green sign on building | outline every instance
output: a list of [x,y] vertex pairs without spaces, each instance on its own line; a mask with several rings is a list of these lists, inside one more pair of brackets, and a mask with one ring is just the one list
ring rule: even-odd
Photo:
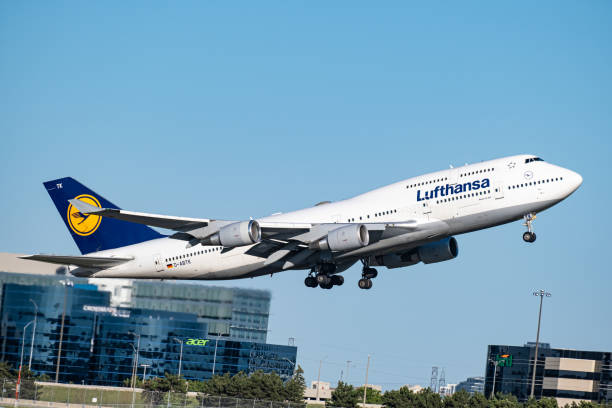
[[501,355],[497,355],[497,362],[498,366],[503,367],[512,367],[512,362],[513,358],[512,355],[508,354],[503,354]]

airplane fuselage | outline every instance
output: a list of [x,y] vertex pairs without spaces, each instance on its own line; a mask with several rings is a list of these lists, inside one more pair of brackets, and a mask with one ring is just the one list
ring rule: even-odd
[[[429,242],[518,220],[530,213],[538,213],[560,202],[576,190],[582,182],[581,176],[570,170],[542,161],[531,155],[517,155],[448,169],[411,178],[373,190],[349,199],[315,206],[287,213],[271,215],[256,220],[260,222],[325,224],[329,223],[354,223],[358,224],[379,223],[401,223],[407,220],[418,220],[424,223],[441,223],[443,232],[430,236],[423,236],[420,242]],[[93,273],[92,277],[142,278],[157,279],[197,279],[208,280],[235,279],[275,273],[284,270],[281,263],[264,265],[266,259],[249,253],[252,246],[226,248],[199,244],[191,247],[181,240],[166,237],[124,247],[87,254],[91,256],[134,258],[129,262]],[[384,235],[376,242],[358,249],[340,254],[329,253],[330,261],[349,265],[362,258],[400,252],[415,248],[414,238],[408,242],[398,233]],[[311,265],[302,265],[290,269],[308,269]],[[88,272],[77,267],[73,273]]]

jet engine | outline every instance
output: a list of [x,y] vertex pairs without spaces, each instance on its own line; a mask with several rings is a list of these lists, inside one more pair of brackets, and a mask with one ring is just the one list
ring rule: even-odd
[[353,224],[338,228],[329,232],[326,237],[310,244],[311,249],[321,250],[344,251],[355,249],[368,245],[369,241],[369,233],[367,227],[362,224]]
[[254,220],[238,222],[223,226],[214,234],[202,242],[205,245],[221,245],[228,248],[249,245],[257,243],[261,240],[261,228],[258,222]]
[[435,263],[454,259],[458,254],[458,245],[456,240],[453,236],[445,239],[427,244],[422,246],[417,249],[418,255],[421,261],[426,264]]
[[390,269],[409,266],[422,262],[426,264],[434,263],[454,259],[458,254],[458,245],[455,237],[451,237],[445,239],[427,244],[410,251],[401,254],[395,253],[370,257],[370,266],[385,266]]

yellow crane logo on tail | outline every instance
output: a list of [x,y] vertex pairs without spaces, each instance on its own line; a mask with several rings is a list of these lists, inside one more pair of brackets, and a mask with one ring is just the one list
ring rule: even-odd
[[[97,215],[83,214],[71,204],[69,204],[67,212],[67,218],[70,228],[77,234],[81,236],[88,236],[95,232],[100,225],[102,217]],[[83,194],[76,197],[75,198],[91,205],[101,208],[99,201],[91,195]]]

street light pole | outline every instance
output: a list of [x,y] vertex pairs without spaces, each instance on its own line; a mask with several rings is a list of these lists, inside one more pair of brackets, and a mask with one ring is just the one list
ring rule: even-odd
[[147,367],[149,367],[152,365],[148,364],[142,364],[140,365],[144,368],[143,377],[143,384],[146,380],[146,373]]
[[490,395],[490,399],[493,399],[495,391],[496,372],[497,370],[498,362],[495,358],[495,360],[488,360],[494,364],[494,374],[493,379],[492,390]]
[[551,293],[549,293],[543,290],[540,290],[533,293],[534,296],[539,296],[540,298],[539,312],[538,321],[536,341],[534,359],[532,376],[531,387],[530,398],[534,398],[535,379],[536,375],[537,363],[538,358],[539,338],[540,331],[542,310],[543,300],[544,297],[551,297]]
[[20,399],[19,398],[20,387],[21,379],[21,375],[23,363],[24,348],[25,340],[25,335],[27,327],[34,323],[34,321],[31,321],[25,325],[23,329],[21,348],[21,353],[19,369],[16,390],[16,400]]
[[37,319],[38,307],[36,303],[30,297],[30,302],[32,302],[35,308],[34,317],[34,324],[32,334],[31,344],[30,351],[28,367],[29,371],[31,371],[32,359],[33,353],[33,349],[37,324]]
[[213,362],[212,375],[213,376],[215,375],[216,361],[217,352],[218,342],[218,334],[215,340],[215,345]]
[[182,339],[174,338],[172,339],[180,343],[180,355],[179,360],[178,375],[179,379],[181,376],[182,359],[183,349],[183,341]]
[[68,286],[72,286],[72,281],[66,280],[61,282],[64,286],[64,296],[63,309],[61,321],[60,334],[58,352],[56,366],[56,372],[55,381],[57,384],[59,380],[59,376],[61,357],[62,347],[64,331],[65,317],[66,316],[67,300]]
[[137,366],[138,368],[139,352],[141,335],[133,332],[129,332],[129,334],[131,334],[135,336],[137,336],[137,346],[138,347],[134,348],[133,344],[130,343],[135,352],[135,357],[133,361],[132,376],[132,388],[134,389],[136,384]]

